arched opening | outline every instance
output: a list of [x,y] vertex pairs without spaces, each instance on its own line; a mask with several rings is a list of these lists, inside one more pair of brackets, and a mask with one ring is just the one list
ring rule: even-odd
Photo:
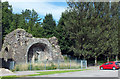
[[49,52],[48,51],[48,48],[46,44],[40,43],[36,43],[34,44],[29,48],[27,58],[27,62],[34,62],[32,63],[40,61],[44,59],[45,53]]
[[6,46],[5,51],[6,52],[8,52],[8,48]]

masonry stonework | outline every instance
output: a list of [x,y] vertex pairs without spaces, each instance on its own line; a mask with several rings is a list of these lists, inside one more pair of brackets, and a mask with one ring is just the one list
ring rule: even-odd
[[26,30],[21,29],[17,29],[7,35],[6,36],[4,39],[4,43],[1,51],[0,57],[7,61],[8,59],[11,60],[15,61],[17,63],[21,63],[25,62],[23,63],[34,62],[32,63],[39,61],[50,60],[48,61],[58,60],[58,59],[63,61],[64,60],[62,55],[61,52],[59,44],[58,46],[58,41],[56,37],[52,37],[47,39],[48,38],[36,38],[34,37],[30,34],[25,31]]

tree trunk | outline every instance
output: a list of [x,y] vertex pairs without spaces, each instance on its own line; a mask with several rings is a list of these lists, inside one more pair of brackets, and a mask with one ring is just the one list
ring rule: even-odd
[[83,58],[84,56],[83,60],[85,60],[86,59],[84,55]]
[[116,55],[116,61],[118,61],[118,55]]
[[97,56],[95,56],[95,66],[97,66]]
[[109,62],[109,57],[107,57],[107,62]]

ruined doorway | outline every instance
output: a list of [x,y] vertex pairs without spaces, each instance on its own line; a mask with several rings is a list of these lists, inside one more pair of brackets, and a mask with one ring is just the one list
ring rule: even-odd
[[47,52],[48,52],[47,45],[42,43],[38,43],[34,44],[29,48],[27,57],[27,61],[30,62],[34,63],[37,62],[44,60],[44,57]]

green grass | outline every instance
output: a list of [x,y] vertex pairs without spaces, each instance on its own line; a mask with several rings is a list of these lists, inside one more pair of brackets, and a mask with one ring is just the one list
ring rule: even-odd
[[0,79],[14,79],[22,77],[34,76],[47,75],[54,74],[61,73],[74,72],[87,70],[91,70],[89,69],[81,69],[77,70],[66,70],[54,71],[45,71],[37,72],[38,74],[25,75],[17,76],[16,75],[10,76],[4,76]]
[[15,75],[11,76],[4,76],[0,78],[1,79],[14,79],[19,78]]
[[38,72],[36,72],[40,74],[36,74],[28,75],[29,76],[36,76],[45,75],[56,74],[61,73],[74,72],[79,71],[88,70],[90,69],[81,69],[83,70],[79,69],[80,70],[66,70],[54,71],[50,71]]

